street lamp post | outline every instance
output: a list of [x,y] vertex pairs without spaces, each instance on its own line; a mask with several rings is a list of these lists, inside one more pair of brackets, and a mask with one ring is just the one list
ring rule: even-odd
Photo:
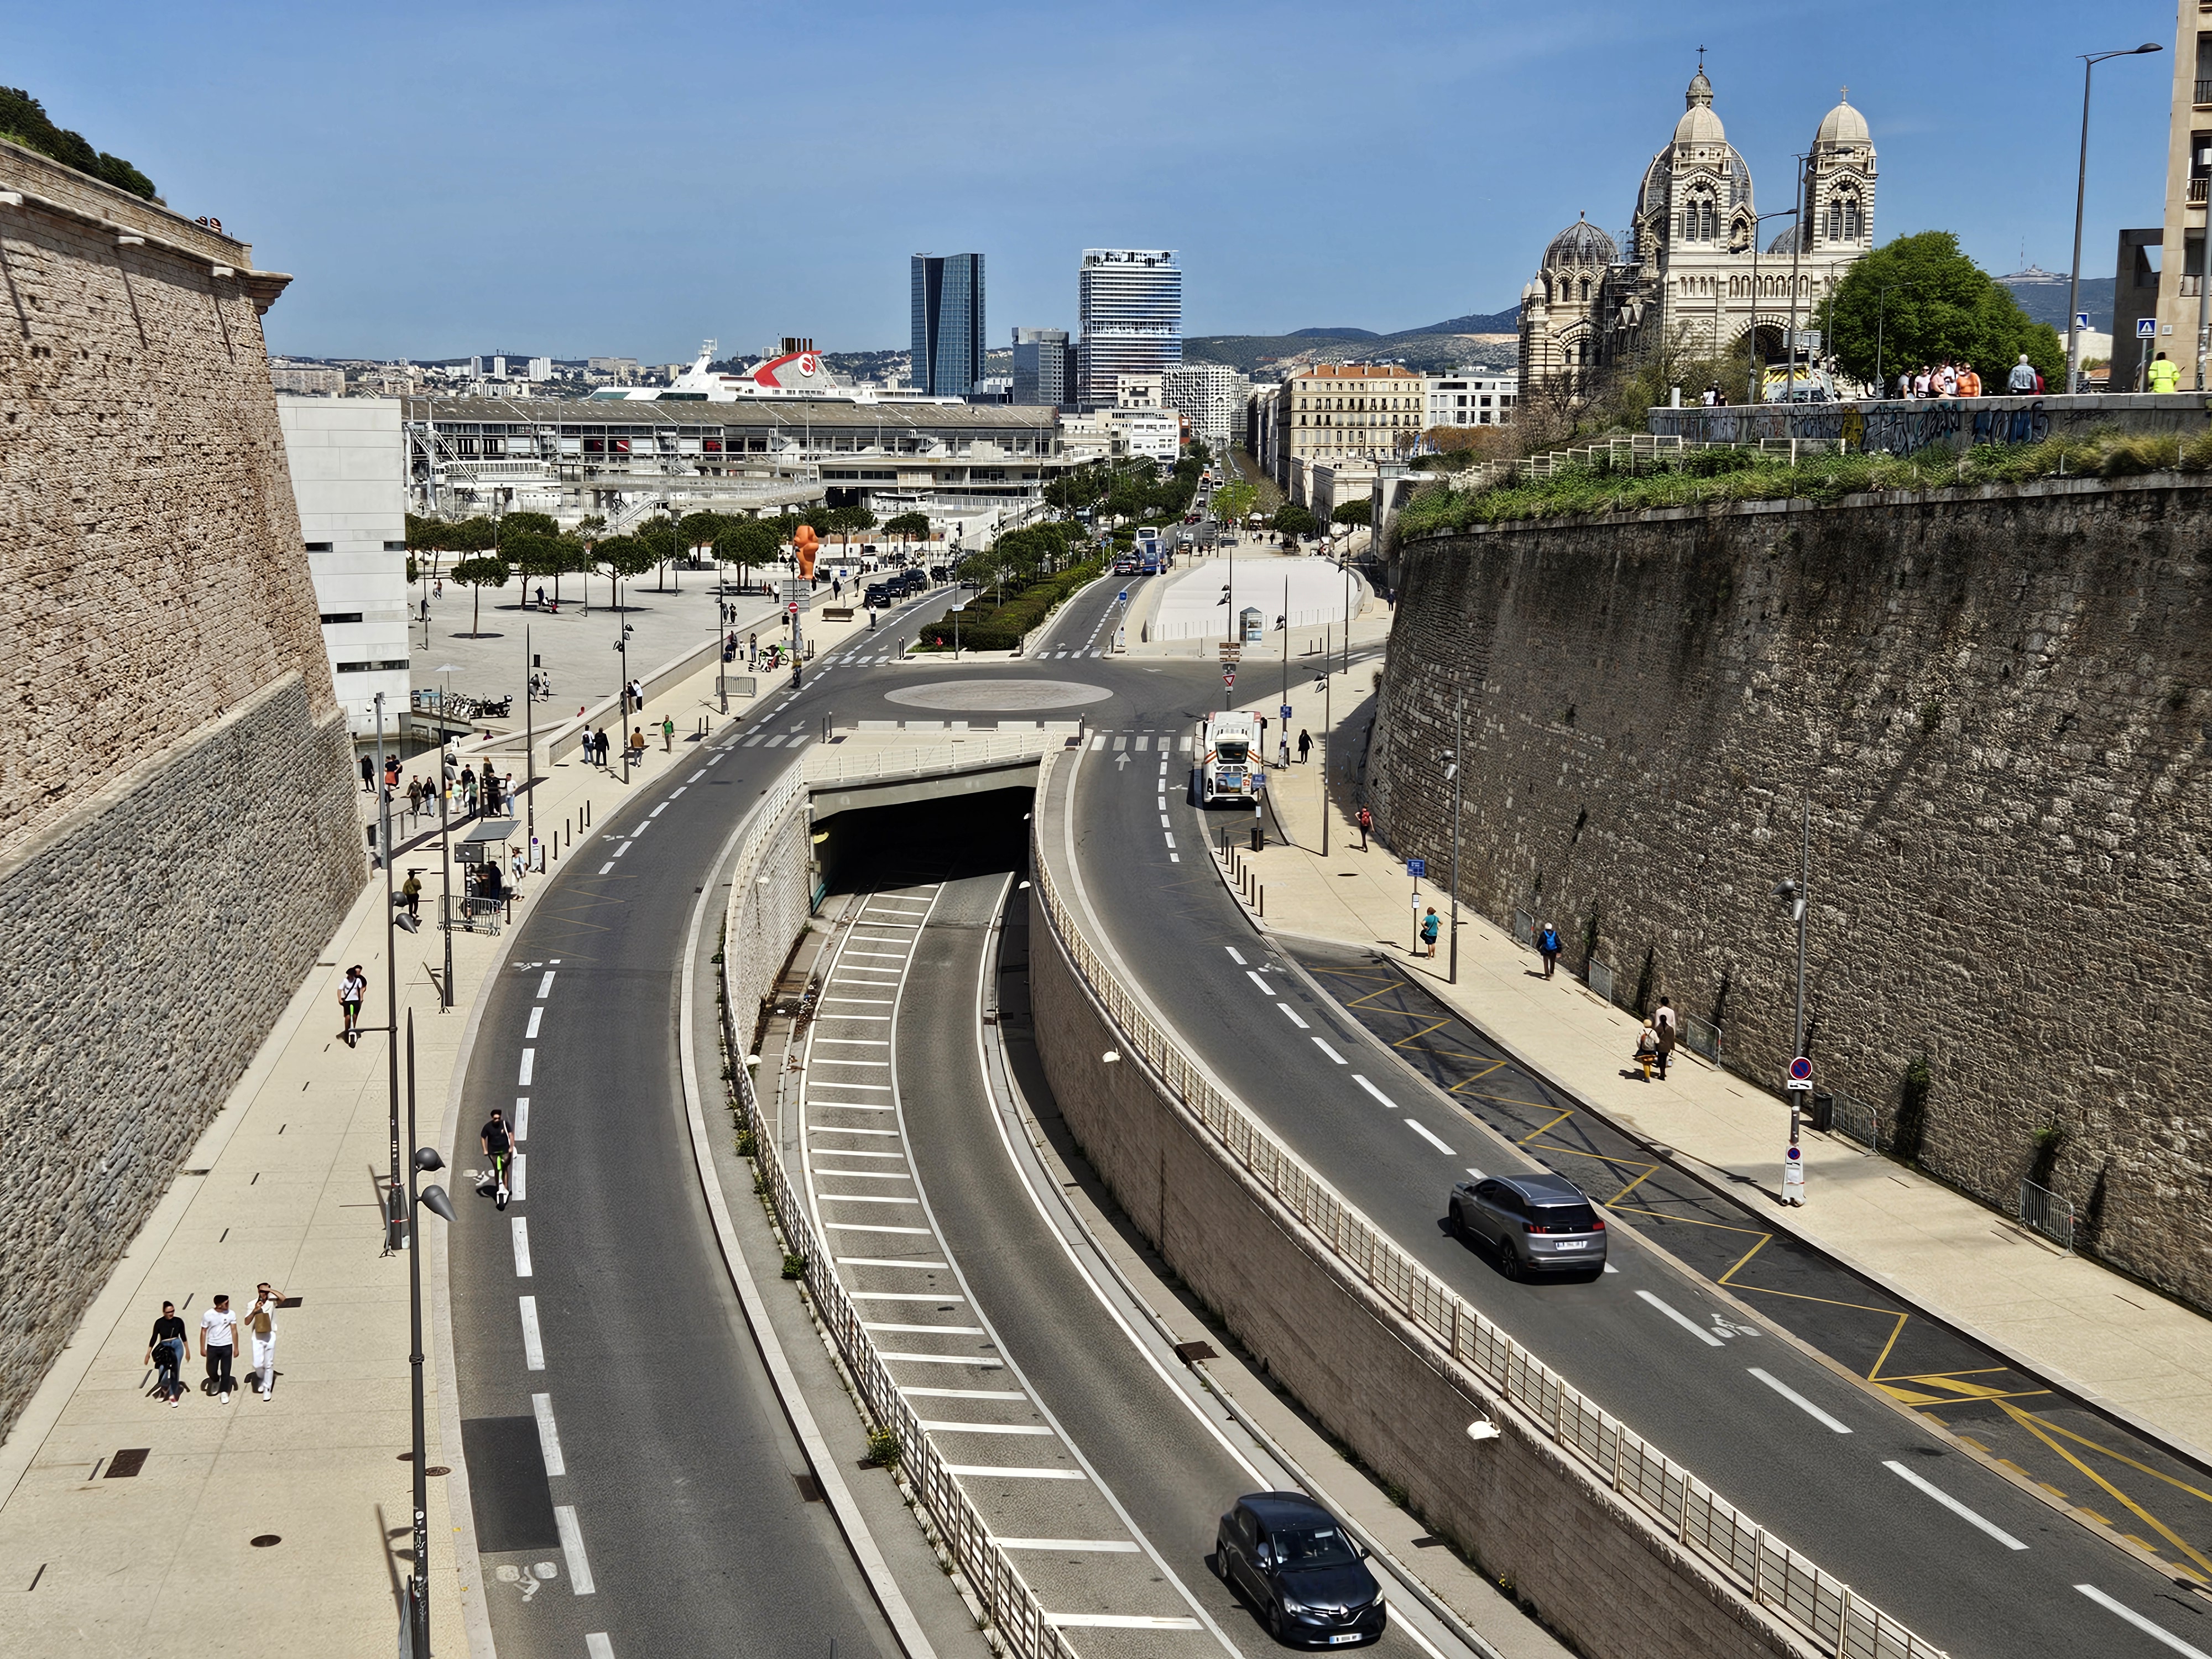
[[2081,244],[2086,191],[2086,173],[2092,73],[2096,64],[2109,58],[2158,52],[2163,48],[2156,42],[2148,42],[2136,48],[2081,55],[2084,63],[2084,92],[2080,141],[2076,208],[2069,291],[2066,391],[2070,395],[2079,391],[2079,348],[2078,307]]
[[[1807,927],[1809,896],[1809,789],[1803,802],[1801,848],[1801,872],[1798,878],[1777,883],[1771,896],[1790,902],[1796,931],[1796,969],[1792,1059],[1804,1055],[1806,1043],[1805,988]],[[1790,1146],[1793,1150],[1798,1146],[1802,1121],[1800,1098],[1804,1091],[1790,1089]]]
[[526,845],[530,850],[530,861],[534,866],[536,862],[536,840],[534,830],[534,665],[531,652],[531,629],[526,624]]
[[[393,885],[393,853],[391,829],[391,790],[386,780],[384,743],[384,692],[374,696],[377,721],[376,766],[379,806],[379,848],[385,874],[388,1033],[396,1030],[398,1013],[396,958],[396,909]],[[387,1067],[390,1104],[390,1165],[386,1215],[386,1251],[399,1249],[404,1240],[404,1221],[398,1211],[400,1141],[399,1094],[396,1046],[387,1048]]]
[[[420,1232],[410,1228],[410,1364],[412,1422],[412,1561],[402,1617],[408,1659],[430,1659],[427,1518],[427,1445]],[[419,1176],[443,1168],[443,1160],[434,1148],[418,1146],[410,1158],[407,1194],[410,1219],[419,1204],[451,1224],[456,1218],[449,1199],[441,1185],[417,1188]],[[415,1140],[416,1098],[413,1026],[410,1010],[406,1028],[408,1139]]]
[[[623,622],[620,626],[615,647],[621,659],[621,686],[617,699],[625,716],[618,723],[618,734],[623,761],[623,781],[626,786],[629,781],[630,759],[629,727],[630,699],[629,693],[630,681],[627,672],[627,641],[633,626]],[[617,604],[617,613],[619,617],[619,607]]]
[[1463,759],[1464,692],[1459,692],[1455,709],[1455,747],[1446,777],[1454,786],[1453,820],[1449,878],[1451,889],[1451,934],[1449,964],[1449,982],[1457,983],[1459,912],[1459,888],[1457,866],[1461,838],[1461,817],[1463,795],[1463,781],[1460,775]]
[[1875,368],[1875,386],[1876,398],[1887,397],[1883,372],[1884,331],[1886,319],[1886,298],[1888,292],[1894,291],[1900,284],[1893,283],[1882,288],[1878,294],[1877,355]]
[[444,970],[441,988],[441,1009],[449,1010],[454,1006],[453,933],[453,921],[451,901],[451,857],[449,797],[453,784],[447,775],[450,752],[441,748],[439,790],[441,848],[441,905],[444,942]]

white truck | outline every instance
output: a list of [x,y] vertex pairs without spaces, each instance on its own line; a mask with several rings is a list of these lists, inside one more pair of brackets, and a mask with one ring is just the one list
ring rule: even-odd
[[1249,804],[1264,790],[1264,758],[1260,752],[1261,732],[1257,717],[1247,713],[1232,711],[1209,714],[1202,727],[1196,784],[1198,803],[1202,808],[1224,802]]

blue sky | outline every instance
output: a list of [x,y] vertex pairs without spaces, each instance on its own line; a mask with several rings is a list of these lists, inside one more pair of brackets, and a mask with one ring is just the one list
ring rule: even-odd
[[1387,331],[1514,305],[1548,237],[1581,212],[1618,233],[1645,161],[1669,135],[1702,42],[1728,133],[1751,163],[1763,210],[1787,204],[1792,161],[1844,84],[1869,120],[1881,159],[1877,235],[1949,228],[1990,270],[2069,264],[2082,52],[2159,40],[2167,52],[2099,69],[2083,270],[2109,276],[2119,227],[2159,222],[2175,15],[2172,0],[1816,3],[1489,4],[1026,5],[854,0],[837,7],[546,4],[158,6],[17,8],[0,77],[42,98],[54,120],[139,165],[186,216],[211,212],[296,282],[267,319],[272,349],[307,354],[437,356],[491,349],[678,360],[711,334],[729,354],[800,333],[832,349],[903,346],[910,252],[984,252],[992,343],[1015,325],[1073,326],[1077,257],[1086,245],[1181,249],[1191,334],[1351,325]]

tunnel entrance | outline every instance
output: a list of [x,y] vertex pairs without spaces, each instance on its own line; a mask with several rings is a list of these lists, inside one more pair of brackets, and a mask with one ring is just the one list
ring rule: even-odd
[[1025,786],[881,807],[845,809],[813,820],[817,894],[1024,870],[1027,866],[1029,821],[1035,791]]

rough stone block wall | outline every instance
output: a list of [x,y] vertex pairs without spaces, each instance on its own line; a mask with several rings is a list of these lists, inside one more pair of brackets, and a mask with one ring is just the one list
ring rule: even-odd
[[[251,249],[17,148],[0,143],[0,186],[60,205],[0,206],[0,654],[8,669],[0,705],[0,1297],[19,1314],[0,1334],[0,1434],[8,1431],[99,1286],[359,893],[366,872],[349,743],[332,688],[283,454],[253,292],[213,265],[249,270]],[[264,301],[280,283],[253,281]]]
[[[1031,981],[1039,1048],[1055,1098],[1072,1130],[1122,1206],[1168,1262],[1327,1428],[1407,1494],[1408,1507],[1432,1529],[1468,1549],[1488,1575],[1504,1580],[1579,1652],[1600,1659],[1765,1659],[1809,1650],[1456,1367],[1319,1250],[1163,1095],[1137,1063],[1102,1064],[1100,1054],[1125,1047],[1084,988],[1057,940],[1041,919],[1032,933]],[[1478,1445],[1465,1436],[1467,1424],[1485,1415],[1501,1425],[1502,1437]]]
[[1816,1080],[1878,1106],[1914,1150],[1909,1066],[1924,1060],[1929,1075],[1917,1152],[1930,1171],[2006,1208],[2031,1173],[2083,1207],[2085,1239],[2104,1258],[2201,1306],[2212,1305],[2212,1132],[2189,1084],[2212,1041],[2211,869],[2212,773],[2212,490],[2174,477],[1753,506],[1506,527],[1407,544],[1368,783],[1392,848],[1446,875],[1453,799],[1439,762],[1465,709],[1461,898],[1502,925],[1516,907],[1557,923],[1578,969],[1592,940],[1627,1001],[1673,1003],[1722,1025],[1724,1057],[1778,1090],[1792,1037],[1796,935],[1771,888],[1798,872],[1801,811],[1812,802],[1808,1011]]

